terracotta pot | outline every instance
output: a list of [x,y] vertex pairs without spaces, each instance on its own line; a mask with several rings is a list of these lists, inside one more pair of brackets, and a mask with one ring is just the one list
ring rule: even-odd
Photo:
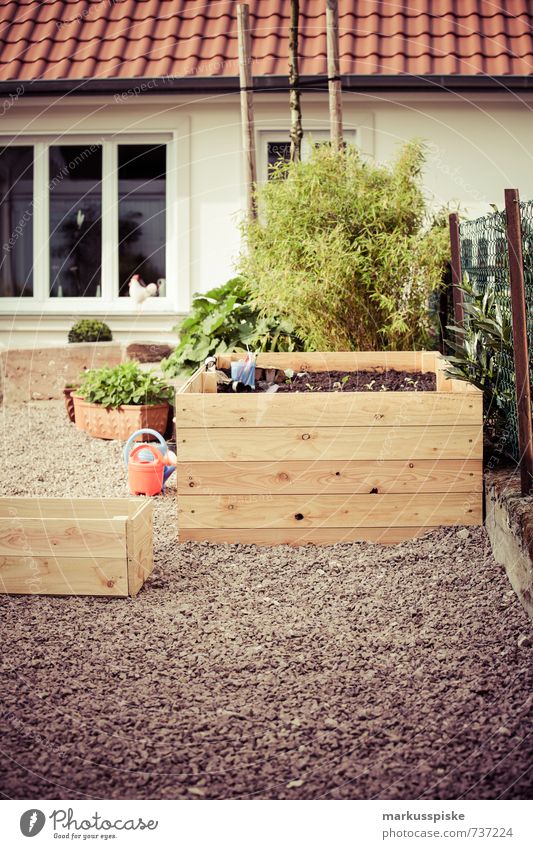
[[155,406],[141,405],[124,405],[117,408],[106,408],[99,404],[89,403],[78,395],[73,394],[76,426],[90,435],[98,438],[127,440],[134,431],[143,428],[150,428],[163,434],[167,424],[169,406],[167,402]]
[[75,415],[74,400],[72,396],[75,391],[76,393],[77,387],[66,387],[63,389],[65,408],[70,421],[74,423],[75,421]]

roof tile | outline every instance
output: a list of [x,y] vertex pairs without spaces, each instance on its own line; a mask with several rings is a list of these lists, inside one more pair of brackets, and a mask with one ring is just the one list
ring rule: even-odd
[[[128,78],[146,76],[237,76],[236,3],[231,0],[109,0],[0,0],[0,79],[43,79]],[[531,75],[533,71],[533,0],[508,0],[504,5],[488,0],[381,0],[339,0],[341,72],[353,74],[443,74]],[[253,74],[287,75],[290,0],[249,0],[252,28]],[[308,0],[300,6],[300,70],[301,76],[326,74],[325,13],[323,0]]]

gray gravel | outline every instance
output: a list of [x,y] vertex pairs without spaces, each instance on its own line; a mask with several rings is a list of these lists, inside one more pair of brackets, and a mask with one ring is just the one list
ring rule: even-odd
[[[0,597],[3,680],[1,786],[4,796],[19,798],[437,798],[527,798],[531,793],[533,679],[530,623],[491,554],[483,529],[444,529],[407,544],[389,548],[365,543],[303,549],[175,544],[175,485],[170,478],[168,496],[156,499],[156,570],[136,599]],[[119,445],[90,439],[68,424],[61,404],[44,403],[1,411],[2,495],[127,495]]]

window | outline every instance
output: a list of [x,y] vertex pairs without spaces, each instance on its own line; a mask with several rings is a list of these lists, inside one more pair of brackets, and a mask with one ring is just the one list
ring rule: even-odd
[[281,161],[286,162],[290,161],[290,152],[291,146],[290,141],[283,140],[277,141],[269,141],[267,143],[268,178],[270,178],[270,174],[273,168]]
[[0,297],[32,297],[33,290],[33,148],[29,146],[13,146],[0,150],[0,223],[2,251],[0,265]]
[[[290,158],[290,140],[289,131],[268,131],[260,130],[259,160],[259,176],[264,180],[270,179],[273,169],[278,162],[283,161],[288,162]],[[313,146],[319,144],[329,144],[330,130],[315,129],[304,133],[302,141],[302,159],[307,159]],[[356,130],[349,129],[344,131],[345,142],[353,144],[356,140]]]
[[101,145],[81,146],[68,145],[49,147],[49,229],[50,251],[50,297],[101,297],[102,215],[102,149]]
[[166,150],[165,145],[150,146],[144,145],[119,145],[118,154],[119,241],[119,268],[120,296],[128,296],[128,283],[133,273],[137,273],[147,282],[159,282],[161,295],[165,282],[165,252],[166,206],[165,200]]
[[[59,141],[41,136],[28,137],[22,145],[17,137],[0,142],[0,307],[5,312],[15,308],[28,311],[33,309],[70,314],[74,311],[126,312],[137,309],[128,297],[130,277],[137,272],[146,283],[157,282],[159,296],[143,303],[143,311],[155,312],[188,308],[188,242],[177,231],[176,217],[179,208],[184,232],[188,234],[188,214],[176,164],[178,154],[189,155],[184,143],[178,144],[175,133],[156,133],[95,136],[72,135]],[[178,268],[183,285],[178,288]],[[167,286],[169,277],[172,282],[169,293]]]

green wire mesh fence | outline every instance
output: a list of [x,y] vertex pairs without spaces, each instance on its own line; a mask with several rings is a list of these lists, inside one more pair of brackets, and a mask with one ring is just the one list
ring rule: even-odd
[[[511,305],[506,230],[506,212],[496,212],[475,220],[462,222],[459,228],[462,272],[476,293],[482,295],[492,295],[506,318],[511,322]],[[495,357],[495,381],[499,390],[499,397],[507,425],[502,436],[502,448],[518,462],[519,457],[517,412],[515,396],[515,371],[513,359],[503,348]],[[530,267],[529,271],[530,291],[533,299],[533,257],[530,249],[533,249],[533,203],[522,205],[528,207],[527,214],[530,218],[530,222],[527,226],[531,234],[531,243],[527,251],[524,243],[524,258],[528,252]],[[529,338],[533,340],[533,300],[529,306],[530,330]],[[468,294],[464,292],[464,301],[468,303]],[[468,326],[468,310],[464,320]]]

